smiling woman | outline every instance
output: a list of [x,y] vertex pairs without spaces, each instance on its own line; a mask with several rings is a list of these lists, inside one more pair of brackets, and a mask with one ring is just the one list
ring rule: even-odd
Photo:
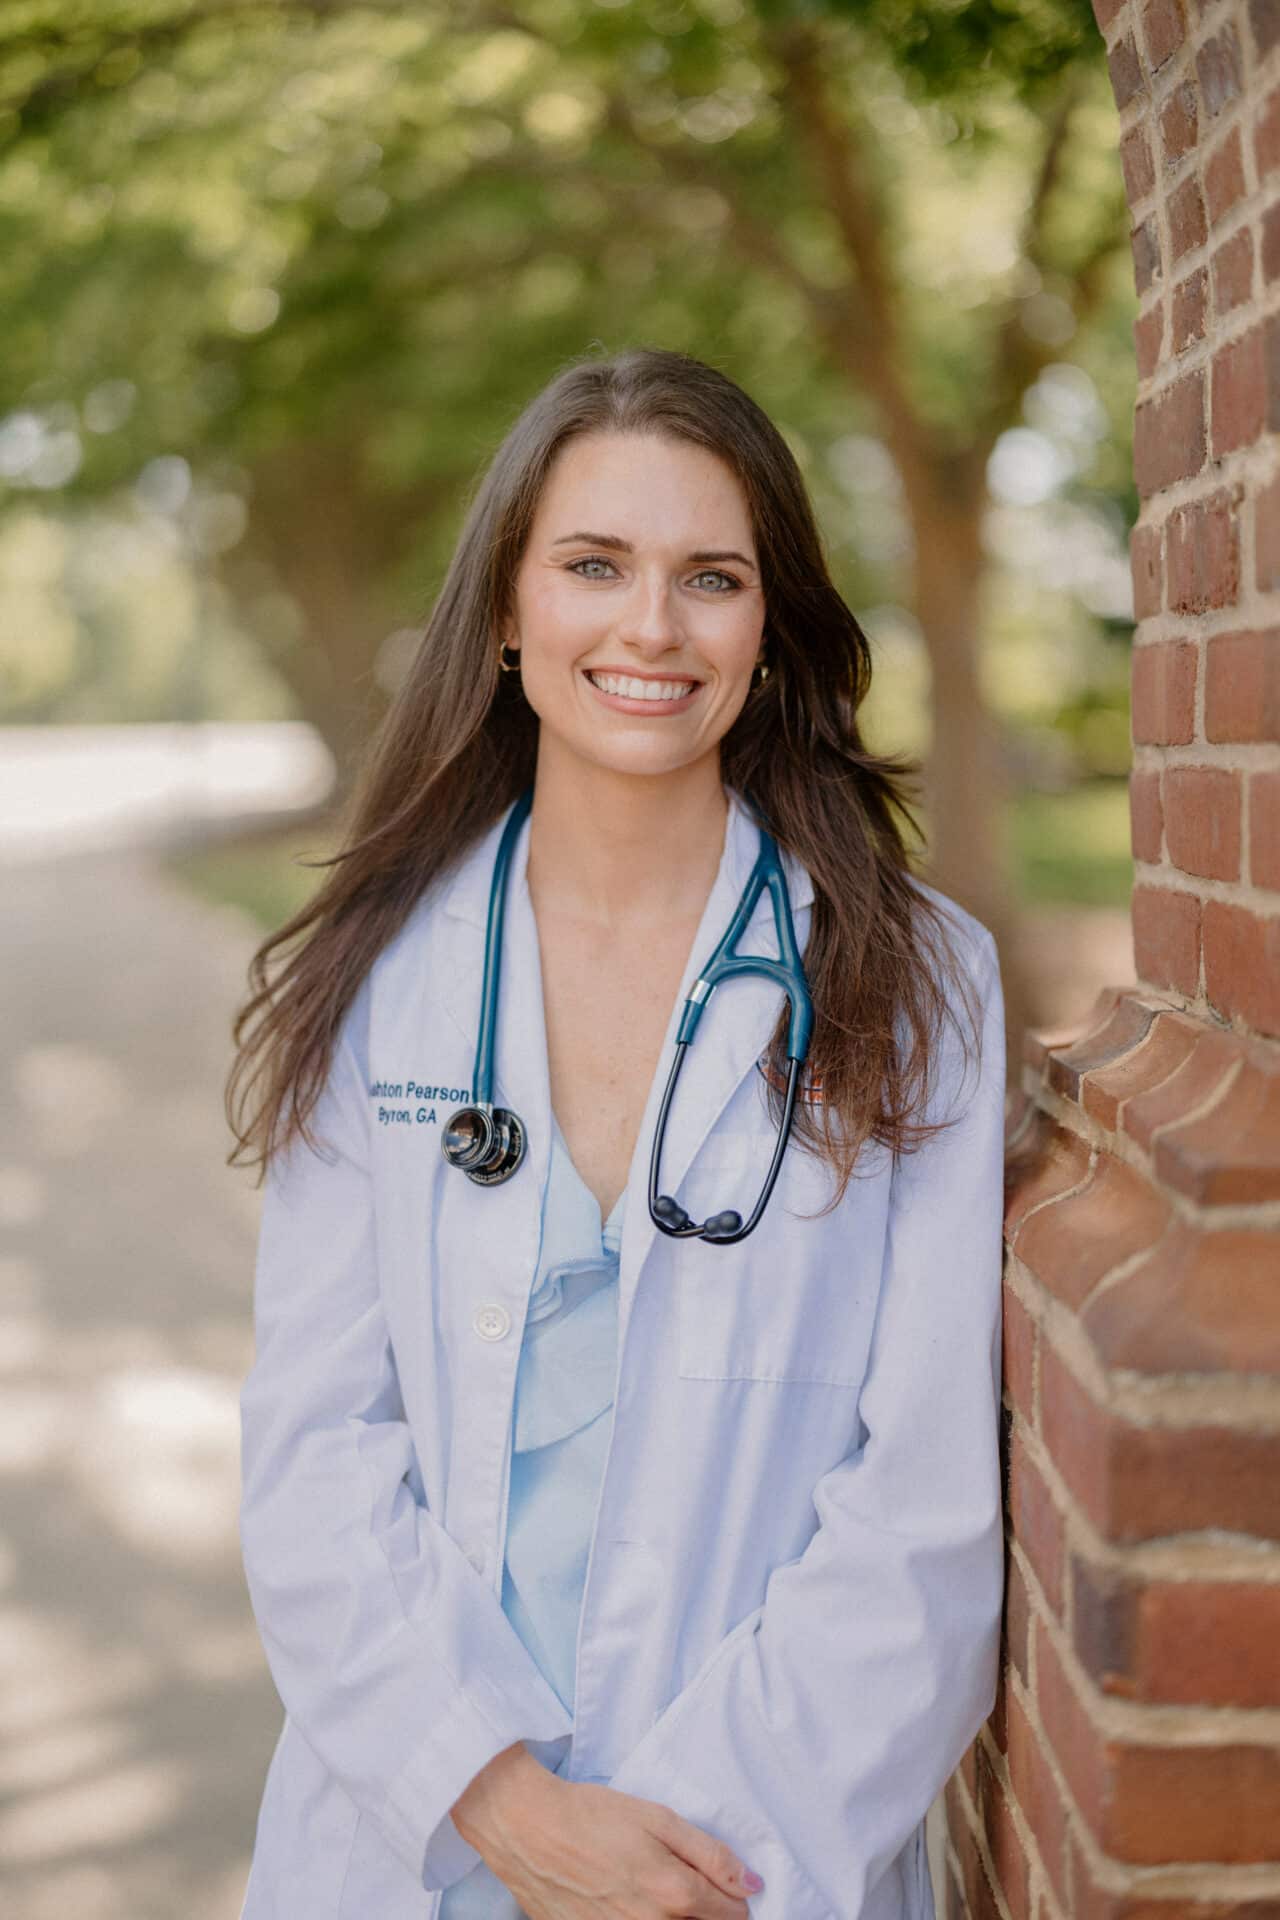
[[[268,1173],[254,1294],[258,1352],[241,1394],[244,1570],[286,1717],[265,1787],[243,1920],[748,1920],[931,1919],[922,1821],[992,1703],[1004,1579],[999,1452],[1004,1030],[998,958],[988,929],[912,874],[898,823],[904,765],[869,753],[856,718],[871,679],[867,640],[828,576],[813,515],[785,436],[721,372],[678,353],[638,349],[567,367],[524,409],[483,477],[416,657],[363,767],[331,873],[310,904],[258,950],[229,1093],[258,1098],[236,1135]],[[417,1082],[428,1063],[468,1104],[460,1115]]]
[[[700,762],[697,779],[719,781],[717,745],[741,710],[762,657],[765,606],[747,502],[734,473],[717,453],[655,432],[596,432],[577,435],[562,446],[549,469],[515,581],[515,604],[504,632],[508,656],[518,653],[524,695],[540,720],[540,756],[547,754],[549,732],[562,750],[633,772],[670,775]],[[667,722],[658,732],[604,720],[611,713]],[[582,895],[599,902],[598,875],[584,874]],[[600,532],[560,530],[581,525],[587,508]]]

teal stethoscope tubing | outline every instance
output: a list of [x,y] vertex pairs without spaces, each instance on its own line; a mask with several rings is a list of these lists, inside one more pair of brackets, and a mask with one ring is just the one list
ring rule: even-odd
[[[687,996],[677,1035],[674,1058],[658,1114],[650,1160],[649,1209],[655,1225],[672,1237],[702,1237],[722,1246],[743,1238],[755,1228],[772,1193],[789,1137],[801,1066],[807,1053],[813,1026],[812,1003],[795,936],[789,893],[777,844],[756,814],[760,842],[756,860],[729,926]],[[684,1058],[712,992],[725,978],[757,973],[781,985],[789,1000],[788,1083],[774,1152],[758,1202],[744,1225],[735,1210],[716,1214],[699,1226],[672,1198],[660,1193],[660,1159],[670,1106]],[[452,1114],[442,1136],[442,1151],[451,1164],[463,1167],[479,1184],[493,1184],[511,1176],[524,1155],[524,1127],[515,1116],[492,1106],[494,1054],[507,876],[515,841],[532,807],[532,786],[517,798],[502,833],[495,859],[488,910],[480,1014],[471,1105]],[[764,887],[769,889],[780,959],[736,952]]]

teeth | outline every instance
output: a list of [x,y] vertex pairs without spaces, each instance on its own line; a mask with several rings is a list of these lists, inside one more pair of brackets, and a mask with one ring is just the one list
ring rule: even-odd
[[697,682],[689,680],[657,681],[618,675],[589,672],[588,676],[600,690],[624,697],[654,701],[676,699],[684,696]]

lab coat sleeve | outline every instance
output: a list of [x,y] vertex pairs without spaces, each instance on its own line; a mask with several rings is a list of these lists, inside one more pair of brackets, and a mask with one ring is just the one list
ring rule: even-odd
[[357,1016],[367,1005],[363,988],[341,1029],[328,1081],[309,1124],[328,1153],[324,1159],[299,1140],[272,1161],[264,1189],[254,1293],[256,1359],[242,1385],[240,1534],[247,1586],[272,1676],[288,1715],[324,1764],[426,1890],[449,1886],[482,1858],[459,1833],[449,1811],[475,1773],[517,1739],[552,1739],[572,1731],[572,1719],[513,1629],[492,1587],[414,1491],[421,1484],[380,1295],[369,1160],[369,1103],[351,1038]]
[[961,1079],[953,1050],[938,1042],[943,1065],[928,1102],[930,1119],[954,1111],[957,1122],[900,1162],[892,1178],[887,1240],[868,1368],[859,1399],[859,1445],[817,1481],[812,1497],[819,1523],[800,1556],[772,1570],[761,1605],[737,1623],[614,1771],[611,1787],[663,1803],[734,1848],[767,1884],[750,1902],[754,1920],[855,1920],[992,1710],[996,1688],[1004,1566],[1000,1434],[1005,1046],[1003,999],[994,941],[983,928],[971,966],[981,1000],[982,1066]]

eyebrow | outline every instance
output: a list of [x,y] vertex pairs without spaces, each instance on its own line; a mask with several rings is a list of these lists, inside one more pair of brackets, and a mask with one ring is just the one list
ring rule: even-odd
[[[572,543],[585,543],[624,553],[634,553],[634,544],[620,537],[586,531],[578,531],[557,537],[551,544],[555,546]],[[736,550],[726,549],[722,550],[693,550],[687,556],[687,560],[702,563],[732,560],[755,570],[756,563]]]

